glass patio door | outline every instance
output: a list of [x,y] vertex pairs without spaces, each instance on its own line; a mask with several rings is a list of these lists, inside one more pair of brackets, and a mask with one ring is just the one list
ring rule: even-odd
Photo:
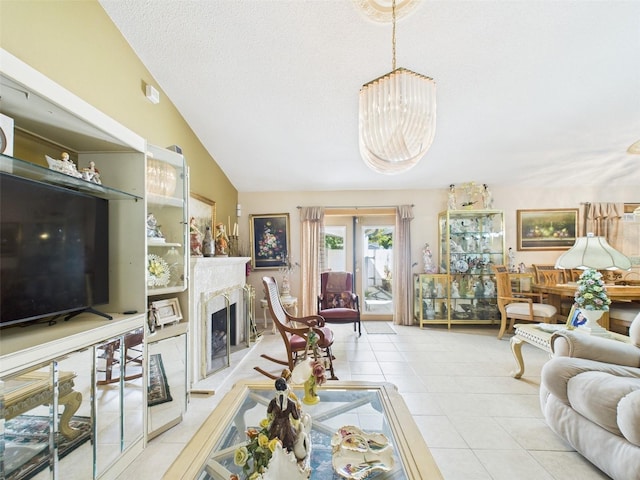
[[360,297],[361,319],[391,320],[393,315],[393,240],[395,219],[393,215],[370,214],[364,215],[341,214],[339,215],[325,215],[325,262],[328,269],[335,271],[349,271],[354,273],[356,291]]
[[395,220],[393,216],[360,216],[356,224],[356,256],[359,269],[356,276],[356,285],[361,301],[361,318],[366,319],[392,320],[394,308],[393,301],[393,240]]

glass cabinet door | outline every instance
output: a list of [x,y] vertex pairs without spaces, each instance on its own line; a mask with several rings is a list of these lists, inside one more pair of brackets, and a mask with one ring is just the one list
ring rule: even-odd
[[188,272],[187,225],[187,185],[186,164],[183,156],[170,150],[148,145],[146,176],[147,224],[147,251],[148,255],[147,286],[149,295],[154,295],[184,291],[186,289]]
[[448,313],[449,307],[448,296],[449,283],[447,274],[415,274],[415,280],[414,314],[419,323],[421,328],[426,324],[448,324]]

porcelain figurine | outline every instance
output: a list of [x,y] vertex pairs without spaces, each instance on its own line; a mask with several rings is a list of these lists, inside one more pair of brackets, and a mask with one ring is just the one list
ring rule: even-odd
[[272,439],[276,437],[281,441],[284,448],[288,451],[292,452],[297,439],[297,430],[292,424],[291,419],[299,420],[300,416],[300,412],[297,405],[289,397],[289,388],[285,379],[281,377],[275,381],[276,392],[275,396],[270,402],[267,411],[268,414],[273,417],[269,429],[269,438]]

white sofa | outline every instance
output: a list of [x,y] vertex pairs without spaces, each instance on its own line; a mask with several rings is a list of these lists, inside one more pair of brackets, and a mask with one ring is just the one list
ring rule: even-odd
[[638,314],[631,325],[629,333],[630,344],[573,331],[562,330],[553,334],[551,342],[553,358],[543,366],[540,391],[541,406],[547,424],[581,454],[600,469],[615,480],[640,480],[640,314]]

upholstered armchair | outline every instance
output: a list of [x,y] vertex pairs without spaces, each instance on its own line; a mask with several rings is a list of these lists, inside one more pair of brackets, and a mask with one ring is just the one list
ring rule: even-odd
[[353,323],[355,332],[357,327],[358,335],[361,336],[360,308],[358,295],[353,292],[353,278],[351,272],[325,272],[321,274],[321,292],[318,298],[318,315],[322,316],[326,323]]
[[551,341],[553,358],[544,365],[541,373],[540,396],[541,407],[546,421],[550,428],[565,440],[577,451],[614,480],[640,480],[640,313],[631,324],[627,341],[614,340],[575,331],[562,330],[553,334]]

